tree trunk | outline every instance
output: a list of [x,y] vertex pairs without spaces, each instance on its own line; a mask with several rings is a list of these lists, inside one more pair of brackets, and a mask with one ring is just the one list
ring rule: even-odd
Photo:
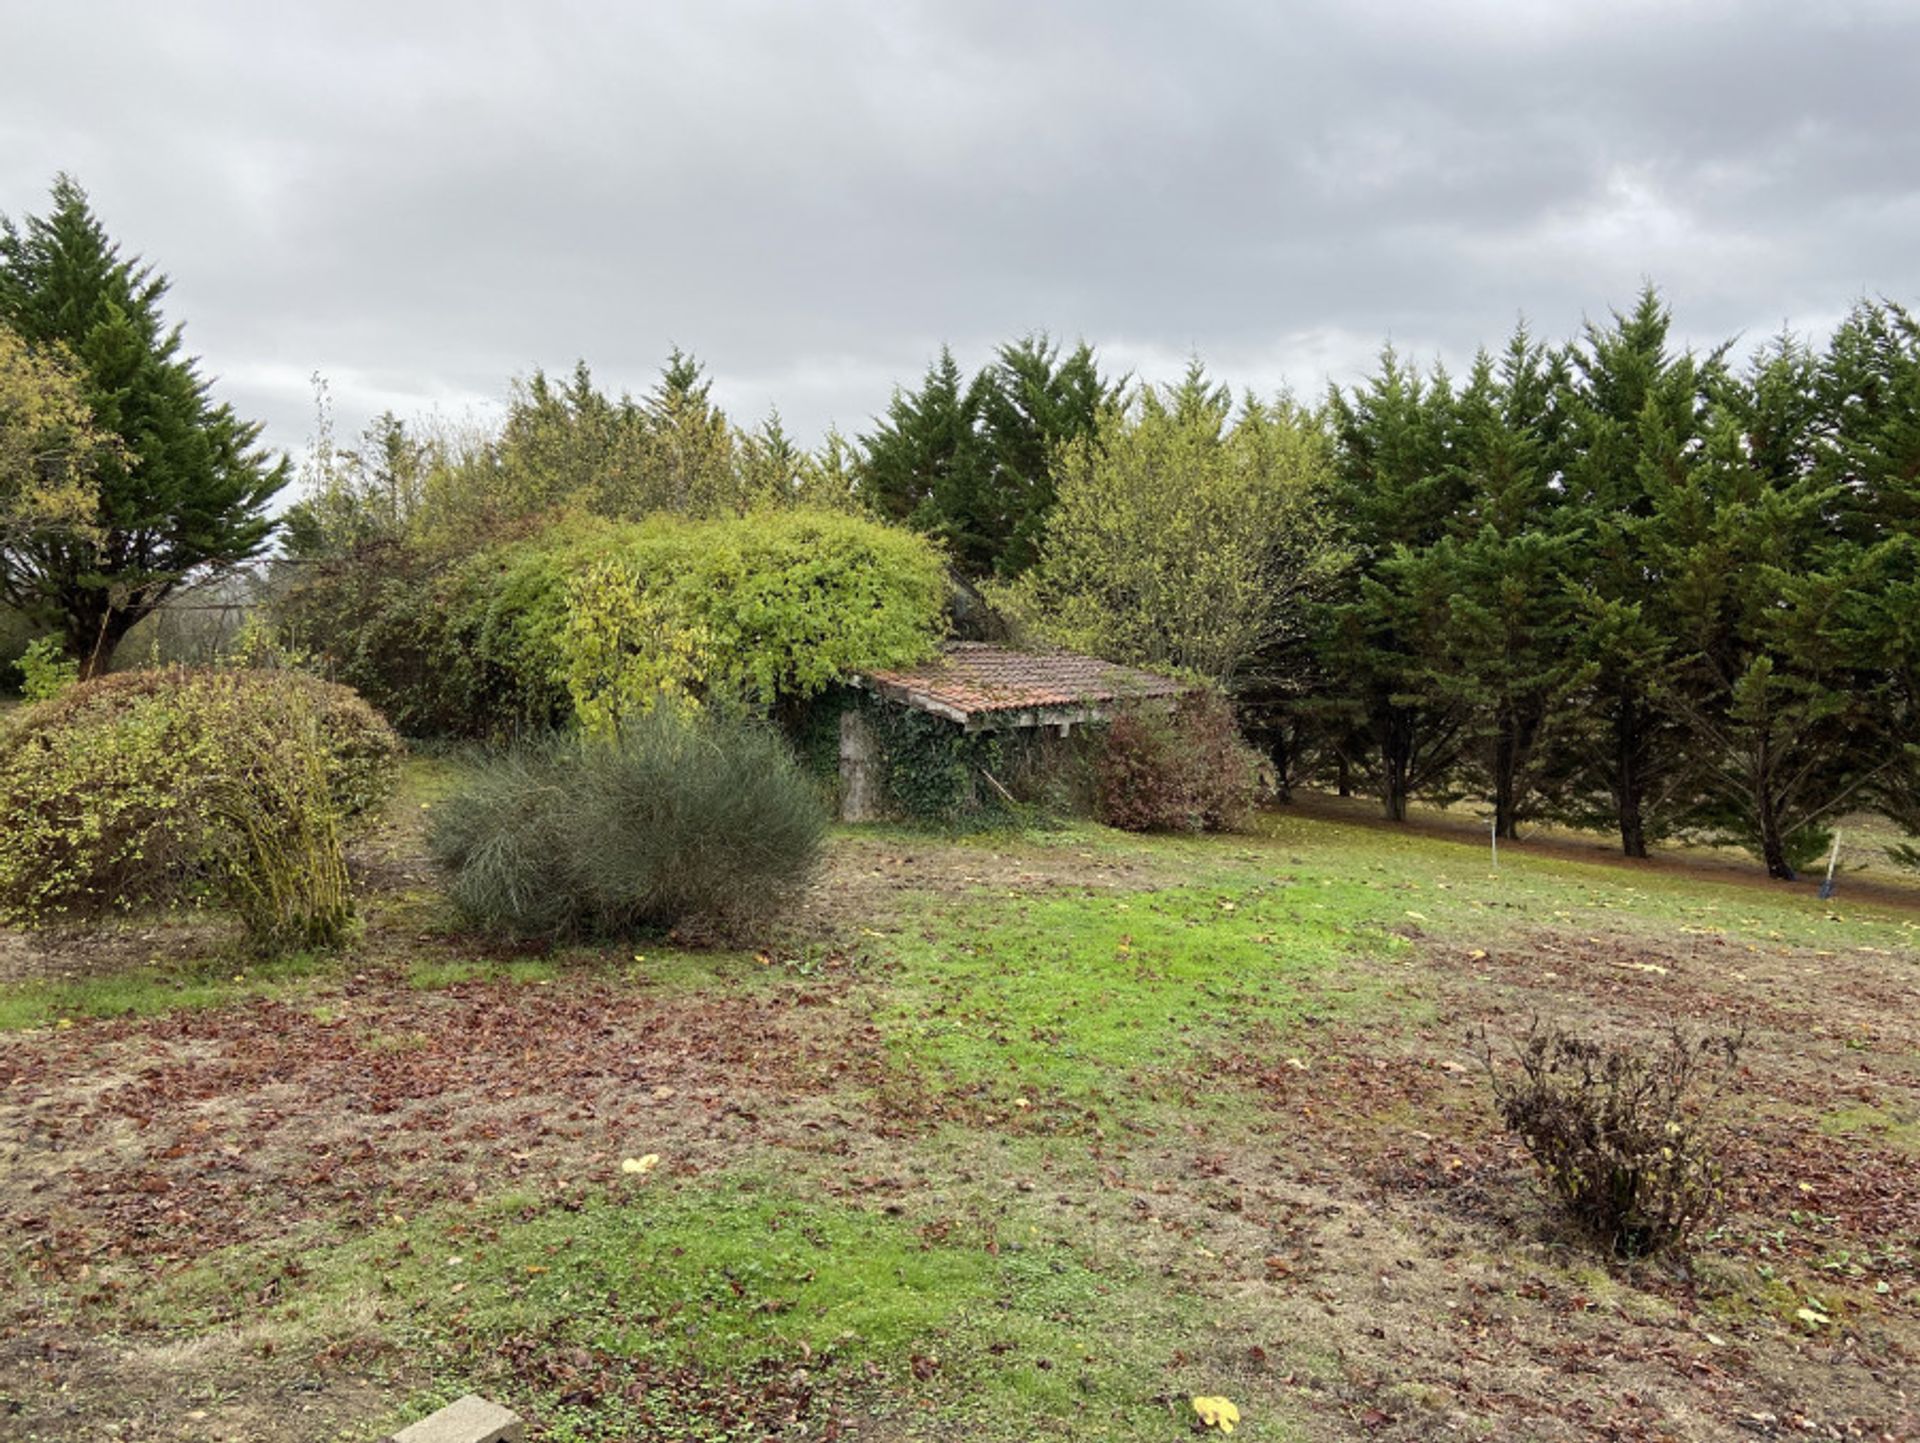
[[1381,767],[1383,782],[1383,806],[1386,819],[1403,823],[1407,817],[1412,759],[1412,744],[1411,729],[1397,709],[1390,709],[1381,736]]
[[1279,804],[1289,804],[1291,800],[1291,751],[1285,727],[1278,727],[1269,733],[1269,754],[1274,771],[1275,799]]
[[1351,769],[1349,759],[1343,747],[1336,755],[1337,796],[1345,798],[1352,796]]
[[1761,820],[1761,838],[1763,854],[1769,877],[1789,882],[1797,879],[1797,873],[1787,859],[1784,848],[1784,838],[1772,806],[1764,806]]
[[1517,840],[1517,778],[1519,749],[1512,723],[1503,721],[1494,744],[1493,771],[1496,834],[1500,839]]
[[68,652],[78,663],[80,680],[85,681],[108,672],[116,648],[129,632],[152,608],[114,607],[103,593],[84,593],[88,600],[70,603],[65,625],[65,641]]
[[1615,717],[1616,765],[1615,798],[1623,852],[1627,857],[1644,858],[1648,855],[1643,816],[1645,781],[1640,764],[1642,718],[1637,699],[1630,694],[1623,694]]
[[1792,882],[1797,876],[1785,853],[1785,834],[1773,784],[1772,751],[1763,738],[1758,754],[1754,794],[1759,835],[1763,857],[1770,878]]

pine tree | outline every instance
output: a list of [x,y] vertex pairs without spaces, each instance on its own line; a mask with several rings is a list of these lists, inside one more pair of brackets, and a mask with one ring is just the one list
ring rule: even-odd
[[1578,581],[1582,592],[1581,653],[1591,677],[1578,703],[1586,731],[1568,738],[1568,819],[1579,824],[1613,824],[1627,856],[1645,857],[1649,843],[1677,826],[1694,799],[1688,729],[1655,702],[1674,660],[1671,618],[1662,614],[1659,594],[1649,588],[1648,532],[1655,490],[1680,483],[1693,464],[1706,426],[1708,388],[1721,368],[1718,353],[1702,361],[1668,352],[1670,316],[1653,287],[1646,288],[1630,314],[1615,313],[1609,326],[1590,325],[1571,355],[1572,373],[1559,401],[1565,412],[1565,500],[1583,533]]
[[943,541],[963,575],[985,576],[993,570],[996,529],[982,501],[990,466],[979,428],[980,388],[965,381],[950,349],[944,346],[916,392],[895,391],[886,417],[874,432],[862,437],[861,492],[869,504],[884,517],[909,524]]
[[1344,757],[1371,779],[1389,819],[1404,820],[1413,795],[1441,787],[1451,778],[1469,734],[1471,711],[1458,695],[1433,685],[1430,665],[1433,619],[1429,594],[1417,584],[1416,558],[1446,534],[1464,500],[1463,474],[1456,462],[1457,404],[1451,381],[1441,370],[1426,379],[1388,350],[1376,375],[1349,395],[1335,390],[1329,401],[1339,454],[1334,505],[1356,554],[1346,596],[1326,609],[1321,642],[1327,673],[1338,679],[1337,691],[1324,708],[1323,726],[1335,738],[1363,737],[1366,744],[1360,755]]
[[1467,713],[1465,755],[1492,802],[1497,835],[1515,838],[1521,820],[1537,811],[1556,736],[1567,720],[1569,695],[1587,674],[1575,651],[1572,582],[1578,536],[1559,491],[1556,396],[1563,363],[1518,328],[1498,363],[1482,352],[1457,402],[1454,460],[1461,504],[1440,541],[1397,562],[1405,588],[1421,597],[1420,613],[1430,618],[1423,645],[1426,690],[1457,701]]
[[1061,446],[1095,435],[1102,414],[1118,400],[1121,388],[1104,382],[1091,347],[1082,342],[1062,359],[1058,345],[1041,333],[1002,346],[991,364],[976,381],[979,421],[987,468],[978,496],[984,512],[975,525],[993,553],[993,571],[1004,579],[1017,576],[1037,560],[1046,522],[1056,499],[1052,465]]
[[123,442],[116,452],[100,456],[91,478],[97,490],[94,537],[55,533],[29,539],[0,551],[0,596],[23,609],[59,615],[67,648],[89,674],[104,667],[124,634],[185,582],[258,555],[273,532],[267,504],[289,479],[287,460],[271,461],[256,445],[261,429],[214,400],[194,358],[182,355],[180,327],[165,325],[160,306],[168,281],[136,259],[121,258],[76,182],[63,175],[54,182],[47,216],[0,220],[0,318],[33,347],[65,345],[83,373],[85,398],[98,427]]

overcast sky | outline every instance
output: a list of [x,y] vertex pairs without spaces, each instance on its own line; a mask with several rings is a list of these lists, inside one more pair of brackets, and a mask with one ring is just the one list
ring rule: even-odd
[[1038,3],[729,3],[154,3],[0,0],[0,213],[39,213],[55,171],[75,174],[113,235],[173,277],[170,311],[228,399],[294,452],[312,432],[311,373],[329,378],[343,432],[380,410],[487,414],[515,375],[585,359],[611,388],[645,390],[672,344],[701,356],[735,419],[752,423],[773,404],[808,442],[832,422],[857,433],[946,341],[968,366],[1029,329],[1092,341],[1112,367],[1166,378],[1196,352],[1234,385],[1318,391],[1364,374],[1381,343],[1457,363],[1525,315],[1538,333],[1561,338],[1655,279],[1691,341],[1824,329],[1863,293],[1920,302],[1920,3],[1475,2]]

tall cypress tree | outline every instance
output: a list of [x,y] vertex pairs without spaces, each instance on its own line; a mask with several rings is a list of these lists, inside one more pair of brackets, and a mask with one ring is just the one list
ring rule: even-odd
[[1694,733],[1698,824],[1759,854],[1772,876],[1788,879],[1822,849],[1830,822],[1863,794],[1885,756],[1874,740],[1881,685],[1859,652],[1827,646],[1823,619],[1857,573],[1857,545],[1835,531],[1841,493],[1816,473],[1820,436],[1813,356],[1800,344],[1785,338],[1761,354],[1747,373],[1718,382],[1713,416],[1697,464],[1653,485],[1646,554],[1674,631],[1675,662],[1656,699]]
[[1655,701],[1674,661],[1673,625],[1650,586],[1648,545],[1654,493],[1678,483],[1695,463],[1706,424],[1709,385],[1720,368],[1718,354],[1703,361],[1669,351],[1670,316],[1653,287],[1646,288],[1631,313],[1615,313],[1609,326],[1590,325],[1571,357],[1572,375],[1560,401],[1565,411],[1565,496],[1583,531],[1579,581],[1583,593],[1582,653],[1592,677],[1580,704],[1591,734],[1573,739],[1572,821],[1614,825],[1626,856],[1645,857],[1649,843],[1678,824],[1692,800],[1688,731]]
[[985,511],[980,528],[990,541],[995,572],[1004,579],[1019,575],[1038,559],[1046,521],[1055,501],[1053,466],[1060,447],[1096,434],[1102,414],[1119,400],[1120,389],[1104,382],[1091,347],[1083,342],[1062,358],[1058,345],[1042,333],[1004,345],[976,382],[980,426],[987,467],[979,495]]
[[1445,536],[1463,502],[1463,475],[1455,460],[1459,412],[1453,385],[1442,370],[1426,378],[1388,351],[1377,375],[1349,395],[1336,389],[1329,400],[1338,455],[1334,500],[1356,558],[1346,595],[1326,609],[1322,641],[1328,674],[1341,680],[1325,726],[1333,737],[1365,737],[1366,750],[1353,760],[1374,784],[1389,819],[1404,820],[1411,797],[1450,779],[1467,739],[1471,710],[1457,694],[1434,685],[1430,668],[1432,608],[1416,570],[1418,555]]
[[94,537],[57,532],[9,544],[0,554],[0,596],[24,610],[59,616],[68,650],[89,674],[105,665],[128,630],[186,581],[259,554],[273,531],[266,505],[288,480],[289,466],[256,448],[260,426],[240,421],[227,404],[215,402],[194,358],[182,354],[180,327],[166,325],[159,306],[169,283],[150,267],[119,255],[76,182],[63,175],[52,185],[52,208],[45,217],[0,218],[0,318],[31,345],[63,344],[76,359],[84,377],[85,399],[100,429],[122,439],[121,448],[100,458],[91,478],[99,493]]
[[[1915,835],[1920,835],[1920,319],[1894,303],[1861,303],[1836,330],[1819,371],[1822,419],[1830,441],[1817,466],[1838,499],[1841,530],[1857,547],[1853,573],[1821,616],[1820,644],[1869,668],[1876,688],[1879,766],[1870,787],[1872,805]],[[1907,861],[1920,866],[1920,849],[1907,847]]]
[[1440,540],[1422,550],[1403,549],[1385,568],[1411,598],[1424,625],[1414,639],[1426,692],[1455,700],[1467,713],[1464,755],[1472,780],[1492,802],[1497,835],[1514,838],[1521,820],[1536,811],[1557,732],[1568,718],[1567,698],[1587,673],[1574,647],[1575,609],[1571,585],[1579,535],[1558,484],[1558,392],[1562,362],[1521,329],[1517,329],[1499,361],[1482,352],[1458,398],[1452,466],[1458,479],[1459,505]]
[[979,428],[980,392],[965,381],[950,349],[944,346],[916,392],[896,390],[887,415],[874,432],[862,437],[861,493],[885,517],[910,524],[946,542],[959,568],[969,577],[991,574],[998,531],[982,499],[989,468]]

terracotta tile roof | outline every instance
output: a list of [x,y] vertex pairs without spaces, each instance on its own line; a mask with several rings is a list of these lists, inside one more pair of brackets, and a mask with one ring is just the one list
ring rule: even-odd
[[863,676],[870,688],[907,704],[966,722],[996,713],[1061,708],[1098,710],[1123,699],[1177,696],[1189,688],[1163,676],[1074,653],[1016,651],[982,643],[952,643],[936,659],[908,669],[871,671]]

